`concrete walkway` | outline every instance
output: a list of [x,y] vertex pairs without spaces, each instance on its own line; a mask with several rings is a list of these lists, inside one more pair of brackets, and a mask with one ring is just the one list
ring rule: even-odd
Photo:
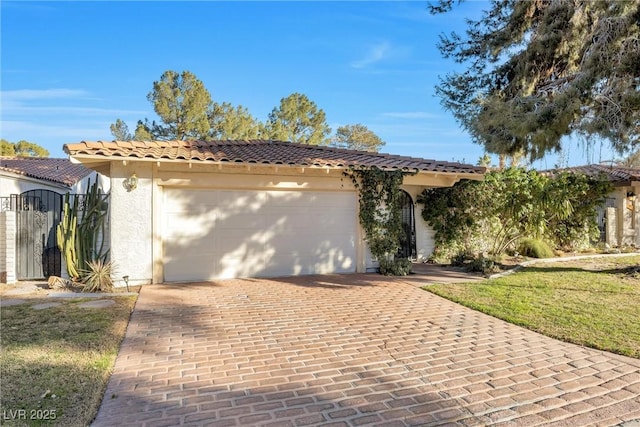
[[346,426],[369,425],[400,426],[410,425],[511,426],[596,426],[635,425],[640,416],[640,361],[556,341],[468,309],[419,289],[420,276],[409,276],[409,281],[357,274],[302,277],[270,280],[247,279],[205,283],[146,286],[142,289],[94,426],[134,425],[145,426],[205,425],[216,426],[291,426],[314,425]]

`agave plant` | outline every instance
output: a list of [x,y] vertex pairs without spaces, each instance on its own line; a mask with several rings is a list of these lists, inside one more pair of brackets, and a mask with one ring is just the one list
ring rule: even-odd
[[114,265],[112,261],[104,261],[101,259],[90,261],[87,262],[88,268],[83,271],[83,284],[84,282],[83,291],[86,292],[111,291],[113,288],[112,274],[114,273]]

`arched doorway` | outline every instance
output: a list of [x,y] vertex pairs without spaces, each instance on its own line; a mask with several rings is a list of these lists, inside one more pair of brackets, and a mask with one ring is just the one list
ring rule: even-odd
[[61,272],[61,256],[57,245],[56,230],[61,218],[62,206],[62,195],[53,191],[40,189],[25,192],[19,195],[12,195],[12,203],[15,207],[16,213],[16,274],[18,280],[41,279],[54,275],[59,276]]
[[416,244],[415,219],[414,206],[411,196],[405,190],[400,190],[401,203],[402,209],[401,213],[402,215],[402,224],[404,232],[401,238],[400,246],[397,256],[404,258],[415,259],[417,255]]

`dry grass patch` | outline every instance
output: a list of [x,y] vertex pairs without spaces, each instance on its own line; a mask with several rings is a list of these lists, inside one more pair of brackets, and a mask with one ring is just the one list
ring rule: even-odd
[[505,277],[476,283],[437,285],[424,287],[429,291],[469,307],[557,339],[629,356],[640,359],[640,256],[619,258],[604,258],[556,263],[537,264]]
[[96,414],[136,300],[135,296],[112,297],[117,304],[108,308],[83,308],[78,305],[90,299],[56,300],[63,305],[42,310],[34,310],[30,305],[53,301],[35,299],[26,304],[15,306],[3,307],[1,313],[2,331],[0,339],[0,380],[2,384],[0,402],[3,412],[3,426],[34,425],[84,426],[89,424]]

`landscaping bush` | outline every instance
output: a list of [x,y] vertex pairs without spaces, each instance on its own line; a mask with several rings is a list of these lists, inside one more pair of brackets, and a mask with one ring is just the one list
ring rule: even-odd
[[390,259],[383,258],[379,260],[379,270],[380,274],[390,276],[404,276],[410,274],[411,270],[411,261],[406,258]]
[[554,252],[550,246],[545,242],[541,240],[535,239],[524,239],[520,241],[518,252],[522,255],[527,257],[540,258],[551,258],[555,256]]
[[500,271],[499,266],[495,259],[490,257],[486,257],[481,254],[478,256],[473,258],[469,264],[468,263],[467,269],[472,272],[478,272],[484,275],[488,275],[496,273]]
[[603,178],[563,172],[550,177],[532,170],[511,168],[505,170],[488,172],[483,181],[461,181],[452,187],[426,189],[417,199],[418,203],[423,204],[422,217],[434,231],[438,258],[453,257],[461,251],[473,253],[485,252],[497,256],[516,248],[516,242],[524,238],[542,238],[563,250],[574,250],[588,246],[600,235],[596,221],[596,208],[611,189],[610,184]]
[[470,257],[466,252],[460,252],[451,258],[451,265],[460,267],[461,266],[465,266],[466,262],[474,257]]

